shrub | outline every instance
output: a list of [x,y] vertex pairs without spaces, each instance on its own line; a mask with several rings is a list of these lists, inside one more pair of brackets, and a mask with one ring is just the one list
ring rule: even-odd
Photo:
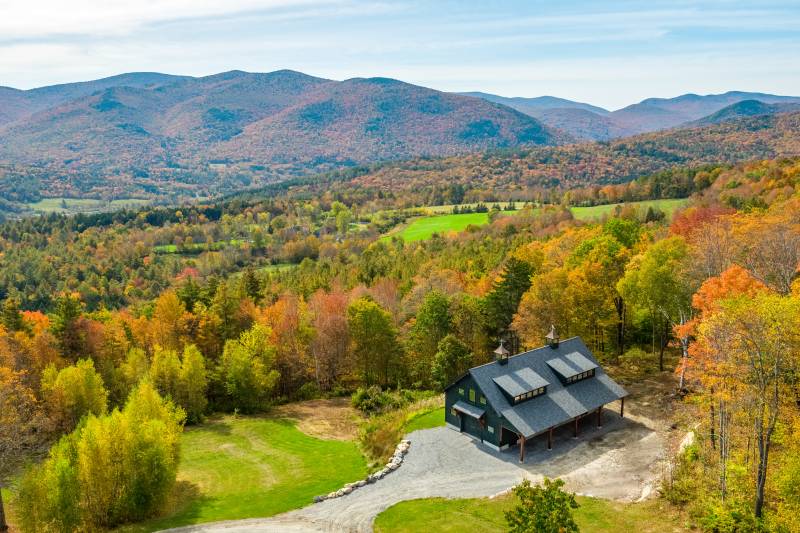
[[392,454],[397,444],[403,436],[407,424],[416,417],[429,412],[442,406],[442,397],[438,395],[433,396],[429,393],[415,393],[411,391],[403,391],[404,394],[417,399],[404,407],[370,418],[360,429],[359,438],[363,451],[373,464],[379,464],[385,462]]
[[351,398],[351,403],[353,407],[367,414],[373,414],[381,412],[391,405],[400,403],[388,392],[384,392],[379,386],[372,386],[367,388],[359,387]]
[[102,378],[95,369],[94,364],[90,359],[80,360],[74,365],[58,370],[52,364],[45,369],[42,379],[41,390],[50,414],[64,431],[72,431],[82,417],[88,414],[101,415],[106,413],[108,394],[104,386]]
[[563,491],[564,480],[552,480],[545,478],[542,485],[532,485],[527,478],[520,484],[514,487],[513,492],[520,502],[515,508],[504,513],[511,533],[577,533],[579,530],[571,512],[579,507],[573,494]]
[[88,416],[74,432],[62,438],[51,450],[48,458],[25,474],[21,482],[18,503],[22,518],[21,527],[24,532],[55,531],[93,531],[147,518],[157,512],[174,485],[179,459],[180,434],[185,416],[183,410],[161,398],[151,383],[143,381],[131,394],[123,411],[115,410],[108,416]]
[[320,390],[316,383],[312,382],[307,382],[300,387],[295,394],[295,398],[300,401],[305,400],[309,400],[321,397],[320,396]]

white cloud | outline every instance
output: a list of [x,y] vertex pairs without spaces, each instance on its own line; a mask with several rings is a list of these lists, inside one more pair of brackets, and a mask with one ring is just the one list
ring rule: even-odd
[[68,0],[0,0],[0,35],[5,39],[42,37],[56,35],[117,35],[129,33],[147,24],[174,20],[222,16],[253,11],[271,11],[284,15],[314,7],[326,7],[346,4],[345,0]]

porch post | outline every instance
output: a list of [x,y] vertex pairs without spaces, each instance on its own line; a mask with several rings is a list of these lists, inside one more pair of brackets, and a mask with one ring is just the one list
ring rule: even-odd
[[597,411],[596,414],[596,418],[597,428],[602,428],[602,412],[603,406],[600,406]]
[[625,401],[625,397],[622,397],[621,400],[620,412],[620,416],[621,418],[624,417],[624,411]]
[[525,439],[524,435],[520,434],[519,433],[519,437],[518,441],[520,448],[520,463],[524,463],[525,457]]
[[552,450],[553,432],[553,428],[551,427],[548,432],[548,450]]
[[576,439],[578,438],[579,428],[579,417],[576,417],[574,421],[574,438]]

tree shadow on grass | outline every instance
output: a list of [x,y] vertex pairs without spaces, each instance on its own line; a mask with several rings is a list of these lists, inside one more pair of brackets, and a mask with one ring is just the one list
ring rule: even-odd
[[197,484],[184,480],[178,480],[164,508],[159,516],[145,522],[124,527],[119,529],[117,533],[126,533],[158,531],[163,529],[195,524],[197,523],[201,511],[205,506],[214,501],[214,498],[204,495]]

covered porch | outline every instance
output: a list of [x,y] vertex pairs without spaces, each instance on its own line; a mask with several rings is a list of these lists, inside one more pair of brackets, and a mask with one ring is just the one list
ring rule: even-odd
[[[516,439],[515,443],[519,446],[519,462],[525,463],[526,446],[546,446],[546,450],[552,450],[557,441],[570,438],[578,439],[584,431],[603,428],[605,416],[617,414],[620,418],[624,418],[625,400],[624,396],[617,402],[611,404],[603,405],[592,411],[584,413],[563,423],[549,428],[536,434],[527,436],[515,431]],[[504,427],[503,431],[513,431]],[[607,406],[614,406],[613,410]]]

